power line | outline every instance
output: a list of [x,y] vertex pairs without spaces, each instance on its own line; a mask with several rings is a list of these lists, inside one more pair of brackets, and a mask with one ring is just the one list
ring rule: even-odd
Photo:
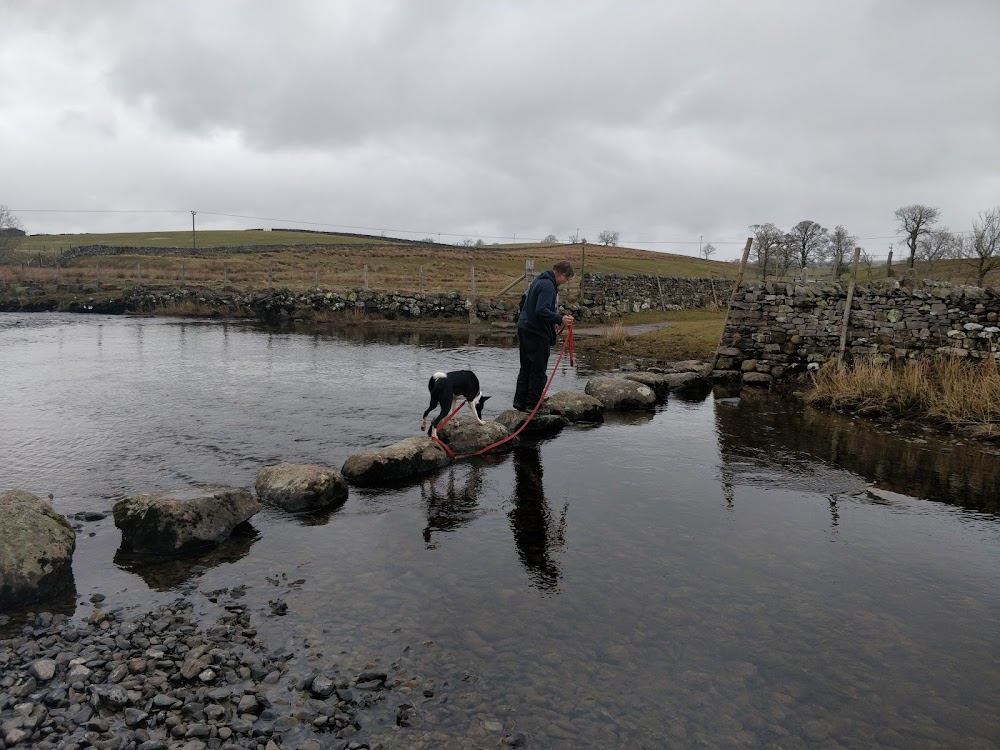
[[[486,235],[467,233],[416,230],[409,229],[336,224],[336,223],[245,215],[208,211],[197,211],[203,215],[298,225],[323,227],[335,229],[382,233],[390,232],[399,234],[420,235],[427,237],[435,236],[472,238],[487,240],[516,240],[516,234],[509,235]],[[190,210],[149,209],[145,210],[131,209],[64,209],[30,208],[21,209],[11,208],[10,212],[25,213],[75,213],[98,214],[189,214]],[[624,244],[655,245],[687,245],[693,247],[697,244],[728,245],[744,245],[746,238],[713,240],[689,239],[651,240],[625,237],[618,240]],[[904,234],[856,237],[854,241],[899,240]],[[522,237],[522,242],[544,242],[544,238]],[[973,234],[972,230],[956,230],[950,234]],[[578,228],[577,237],[581,234]]]

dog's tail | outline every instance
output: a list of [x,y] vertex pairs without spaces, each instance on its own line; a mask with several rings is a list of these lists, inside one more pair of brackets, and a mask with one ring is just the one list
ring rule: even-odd
[[429,380],[428,385],[428,390],[433,390],[436,381],[447,377],[444,372],[435,372]]

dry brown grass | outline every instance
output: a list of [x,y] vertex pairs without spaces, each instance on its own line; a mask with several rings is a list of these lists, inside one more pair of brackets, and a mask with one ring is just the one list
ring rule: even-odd
[[606,327],[603,337],[605,344],[613,346],[619,346],[625,343],[628,338],[628,330],[626,326],[623,322],[619,321]]
[[[721,336],[726,315],[724,311],[694,309],[675,311],[646,311],[627,316],[613,326],[607,328],[605,336],[591,337],[581,337],[575,340],[575,346],[582,351],[609,351],[620,356],[641,358],[664,363],[692,359],[709,361],[713,356]],[[666,323],[667,325],[652,331],[627,335],[628,326],[648,323]],[[578,325],[585,326],[585,322],[578,321]]]
[[949,427],[963,429],[975,427],[980,433],[995,434],[1000,426],[1000,369],[992,356],[982,360],[969,360],[952,357],[940,357],[931,359],[910,360],[902,364],[881,362],[871,358],[859,359],[850,368],[831,361],[816,373],[812,390],[805,394],[806,401],[866,415],[887,415],[918,419]]
[[[245,291],[281,286],[300,291],[315,287],[340,291],[368,287],[376,291],[472,293],[474,272],[476,295],[493,296],[524,274],[526,260],[533,259],[536,274],[551,267],[556,261],[566,259],[589,272],[690,277],[732,278],[737,271],[735,264],[636,249],[590,245],[529,245],[469,247],[365,244],[355,243],[306,249],[290,246],[283,250],[205,255],[144,255],[94,256],[78,258],[56,269],[56,250],[30,252],[0,271],[19,280],[23,261],[25,280],[46,283],[86,284],[113,279],[159,285],[187,284],[216,290],[226,286]],[[63,247],[68,240],[75,245],[96,244],[100,236],[79,235],[57,238]],[[236,232],[232,235],[276,241],[282,233]],[[567,301],[579,295],[579,283],[571,283],[563,293]],[[152,238],[127,236],[137,244],[155,244]],[[521,290],[517,284],[508,294],[515,300]],[[40,248],[45,238],[29,237]]]

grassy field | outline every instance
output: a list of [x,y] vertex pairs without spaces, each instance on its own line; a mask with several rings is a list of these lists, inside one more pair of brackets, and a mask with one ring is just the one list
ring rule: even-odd
[[110,233],[84,234],[31,235],[24,238],[20,250],[29,256],[53,257],[64,250],[74,247],[90,245],[103,245],[122,247],[192,248],[193,240],[199,248],[206,248],[282,244],[286,245],[325,244],[335,245],[380,244],[388,243],[407,244],[390,238],[377,239],[357,236],[281,230],[274,231],[252,230],[198,230],[193,239],[191,231]]
[[[736,264],[642,250],[592,245],[536,244],[459,247],[442,245],[386,244],[393,242],[335,235],[242,230],[198,233],[199,247],[228,247],[259,244],[284,244],[283,249],[241,253],[88,256],[73,259],[55,267],[59,252],[67,247],[97,244],[152,247],[187,247],[191,235],[182,232],[105,235],[34,235],[26,238],[13,263],[0,267],[0,283],[78,284],[122,287],[139,283],[162,285],[182,284],[217,289],[227,287],[243,291],[280,286],[300,290],[316,287],[338,290],[366,287],[383,291],[463,292],[492,296],[524,274],[526,260],[533,259],[536,273],[551,267],[558,260],[567,259],[589,272],[723,278],[735,276]],[[322,246],[313,248],[294,247],[306,243]]]
[[[681,310],[677,311],[646,311],[627,316],[606,326],[604,335],[597,337],[582,337],[575,339],[575,347],[582,351],[600,351],[624,358],[635,358],[666,362],[694,359],[711,362],[719,342],[726,317],[726,310]],[[628,326],[664,322],[670,324],[652,331],[631,335],[627,333]]]

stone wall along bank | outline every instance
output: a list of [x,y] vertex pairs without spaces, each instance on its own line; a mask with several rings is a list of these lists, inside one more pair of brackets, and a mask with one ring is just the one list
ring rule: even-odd
[[[296,316],[312,311],[355,311],[388,318],[459,318],[486,321],[514,321],[518,309],[520,289],[503,298],[473,297],[458,291],[436,293],[392,292],[363,289],[336,291],[317,289],[295,292],[285,288],[253,292],[219,292],[193,287],[168,287],[136,286],[113,294],[109,291],[103,294],[95,287],[72,288],[61,284],[59,292],[79,292],[86,296],[69,306],[72,311],[105,313],[146,312],[179,303],[194,302],[218,309],[220,314],[247,314],[265,318]],[[733,282],[728,280],[586,274],[582,294],[571,286],[561,291],[561,308],[581,319],[609,319],[628,313],[651,309],[674,309],[715,306],[717,299],[725,305]],[[0,311],[30,311],[55,309],[55,301],[45,301],[45,289],[40,286],[13,287],[6,295],[0,288]]]
[[[926,281],[918,287],[908,288],[890,280],[855,286],[848,322],[844,354],[845,362],[865,355],[886,361],[940,354],[977,358],[994,357],[1000,359],[1000,293],[996,290]],[[766,385],[838,357],[848,290],[847,284],[828,282],[824,283],[746,282],[738,289],[727,319],[713,376],[719,380],[738,379],[747,384]]]

